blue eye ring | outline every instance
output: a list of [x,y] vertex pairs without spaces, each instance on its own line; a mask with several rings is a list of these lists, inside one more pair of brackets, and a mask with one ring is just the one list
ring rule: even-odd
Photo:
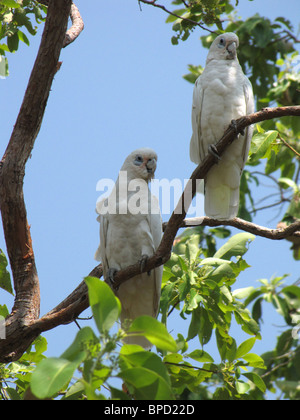
[[140,155],[136,155],[135,157],[134,164],[138,166],[140,166],[143,162],[143,157]]

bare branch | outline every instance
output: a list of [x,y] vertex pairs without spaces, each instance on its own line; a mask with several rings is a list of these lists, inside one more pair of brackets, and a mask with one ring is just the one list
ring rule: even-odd
[[230,220],[221,221],[207,217],[202,217],[198,218],[193,218],[185,219],[180,227],[186,227],[207,226],[214,227],[223,225],[227,226],[231,226],[238,229],[251,233],[258,236],[273,240],[279,240],[286,239],[291,237],[300,238],[300,220],[297,221],[284,228],[276,229],[271,229],[257,225],[239,218],[235,218]]
[[[64,48],[76,40],[76,39],[84,29],[84,23],[77,7],[73,2],[71,6],[70,16],[72,23],[72,25],[70,29],[66,32],[64,41],[63,45],[63,49]],[[38,0],[38,2],[48,7],[49,5],[49,0]]]
[[72,3],[70,16],[72,23],[72,24],[71,28],[67,31],[63,45],[63,49],[64,48],[76,40],[76,39],[84,29],[84,23],[78,9],[74,3]]

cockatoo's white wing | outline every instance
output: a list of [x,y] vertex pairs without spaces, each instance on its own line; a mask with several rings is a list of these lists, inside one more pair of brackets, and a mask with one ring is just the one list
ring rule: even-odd
[[97,218],[97,220],[100,224],[100,243],[98,248],[95,253],[94,257],[96,261],[100,261],[102,262],[103,270],[105,270],[105,264],[107,267],[106,256],[105,258],[106,252],[106,238],[108,223],[108,219],[103,217],[104,216],[100,213],[105,203],[106,199],[102,199],[101,201],[97,202],[96,208],[96,212],[99,214]]
[[204,159],[203,151],[201,147],[202,143],[201,142],[201,126],[200,122],[201,118],[201,112],[203,100],[203,89],[201,81],[201,76],[199,76],[195,83],[193,94],[192,115],[192,136],[190,144],[190,158],[192,162],[198,164]]
[[[153,241],[153,253],[155,252],[160,244],[162,237],[162,219],[157,198],[153,195],[151,198],[151,212],[149,215],[149,225],[151,234]],[[154,316],[157,317],[159,309],[160,296],[161,292],[161,285],[163,270],[163,266],[159,266],[152,271],[155,277],[155,284],[154,305],[155,311]]]
[[[252,85],[248,78],[244,75],[244,94],[246,105],[246,115],[248,115],[254,113],[255,109],[255,105],[253,91]],[[253,133],[253,125],[249,126],[245,129],[245,140],[244,161],[244,165],[242,169],[242,171],[247,161],[248,156],[251,144],[252,137]]]

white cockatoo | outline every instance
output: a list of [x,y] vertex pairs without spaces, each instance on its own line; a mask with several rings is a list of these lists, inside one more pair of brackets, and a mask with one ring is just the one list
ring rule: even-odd
[[[193,94],[192,119],[192,126],[193,132],[190,144],[190,158],[195,164],[200,164],[209,152],[214,152],[213,146],[219,141],[232,121],[254,112],[254,102],[252,86],[249,80],[244,74],[237,58],[237,49],[240,41],[235,33],[225,33],[216,37],[211,46],[207,57],[205,69],[202,74],[196,81]],[[236,217],[239,207],[239,198],[240,180],[243,169],[247,160],[253,132],[251,125],[241,134],[234,141],[227,149],[217,164],[212,167],[205,179],[205,212],[207,216],[221,220],[230,219]]]
[[[152,149],[142,148],[132,152],[126,159],[121,169],[114,188],[109,197],[98,203],[96,211],[100,214],[97,219],[100,223],[100,245],[95,255],[95,259],[102,262],[105,281],[112,286],[114,282],[114,274],[118,271],[138,262],[143,266],[148,257],[153,255],[157,249],[162,237],[162,220],[157,198],[152,195],[149,189],[148,183],[154,176],[157,163],[157,155]],[[122,307],[121,316],[121,325],[126,328],[129,322],[142,315],[147,315],[156,318],[158,314],[160,298],[163,267],[159,266],[148,273],[142,273],[121,284],[115,292],[116,296],[120,299]],[[127,343],[138,344],[146,348],[151,348],[150,342],[143,337],[133,336],[123,340]]]

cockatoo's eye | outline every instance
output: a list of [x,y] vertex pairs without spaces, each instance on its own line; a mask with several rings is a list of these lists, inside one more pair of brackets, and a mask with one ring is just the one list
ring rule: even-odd
[[134,162],[134,163],[136,166],[140,166],[143,162],[143,159],[141,155],[136,155]]
[[223,38],[221,38],[218,45],[219,48],[224,48],[225,44],[225,39]]

